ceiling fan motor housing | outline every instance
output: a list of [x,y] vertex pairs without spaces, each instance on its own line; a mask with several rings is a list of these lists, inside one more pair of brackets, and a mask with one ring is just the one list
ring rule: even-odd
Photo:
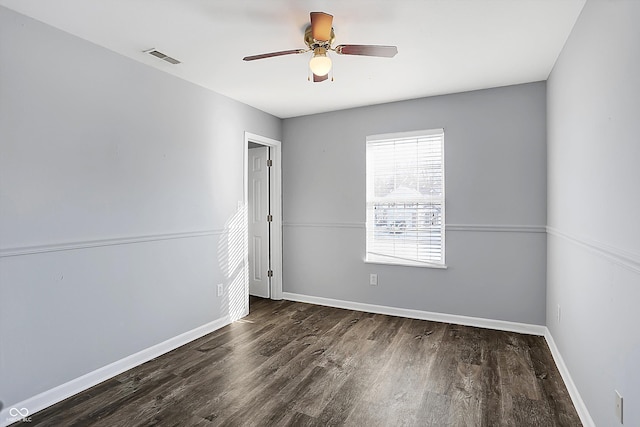
[[308,49],[314,50],[319,47],[325,48],[325,49],[329,50],[331,46],[335,39],[335,33],[333,27],[331,30],[331,35],[328,41],[319,41],[314,39],[312,33],[312,27],[310,24],[305,31],[304,40],[305,44],[310,48]]

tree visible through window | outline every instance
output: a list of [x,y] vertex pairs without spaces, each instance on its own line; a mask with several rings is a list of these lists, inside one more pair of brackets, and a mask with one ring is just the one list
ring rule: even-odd
[[366,261],[406,265],[444,266],[444,129],[426,131],[372,136],[367,137],[366,146],[366,179],[367,183],[366,206],[367,213],[366,226]]

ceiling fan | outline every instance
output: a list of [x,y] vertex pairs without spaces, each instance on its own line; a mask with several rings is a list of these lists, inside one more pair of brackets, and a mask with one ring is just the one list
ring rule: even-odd
[[313,82],[321,82],[328,79],[328,74],[331,69],[332,65],[331,59],[327,55],[327,51],[332,51],[338,54],[345,55],[355,55],[381,57],[386,57],[391,58],[397,54],[397,46],[367,45],[351,45],[343,44],[333,47],[332,44],[335,38],[335,34],[332,25],[333,16],[323,12],[310,12],[310,25],[305,29],[304,41],[307,46],[307,49],[295,49],[261,54],[244,57],[243,61],[250,61],[279,56],[294,54],[300,54],[313,51],[313,55],[309,63],[310,70],[313,74]]

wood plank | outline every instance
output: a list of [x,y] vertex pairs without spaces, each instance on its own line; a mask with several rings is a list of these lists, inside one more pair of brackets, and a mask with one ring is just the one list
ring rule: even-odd
[[245,318],[120,375],[31,416],[33,426],[183,426],[288,426],[362,425],[371,426],[405,425],[410,426],[580,426],[580,421],[544,339],[520,334],[374,314],[286,301],[273,301],[251,297],[250,315]]

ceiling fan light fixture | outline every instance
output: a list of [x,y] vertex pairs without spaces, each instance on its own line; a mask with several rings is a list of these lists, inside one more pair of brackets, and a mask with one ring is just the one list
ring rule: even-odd
[[320,47],[314,48],[314,53],[309,63],[309,66],[312,73],[318,76],[324,76],[328,74],[331,69],[332,65],[331,59],[327,56],[326,52],[326,48]]
[[[303,54],[313,51],[313,55],[309,62],[309,68],[313,75],[313,82],[318,83],[328,79],[328,75],[332,69],[332,61],[328,54],[329,49],[338,55],[354,55],[391,58],[398,53],[397,46],[341,44],[337,46],[332,46],[335,38],[335,33],[332,26],[333,16],[323,12],[310,12],[310,24],[305,28],[303,40],[307,48],[278,51],[243,57],[243,61],[249,61],[294,54]],[[311,81],[310,74],[307,80]]]

